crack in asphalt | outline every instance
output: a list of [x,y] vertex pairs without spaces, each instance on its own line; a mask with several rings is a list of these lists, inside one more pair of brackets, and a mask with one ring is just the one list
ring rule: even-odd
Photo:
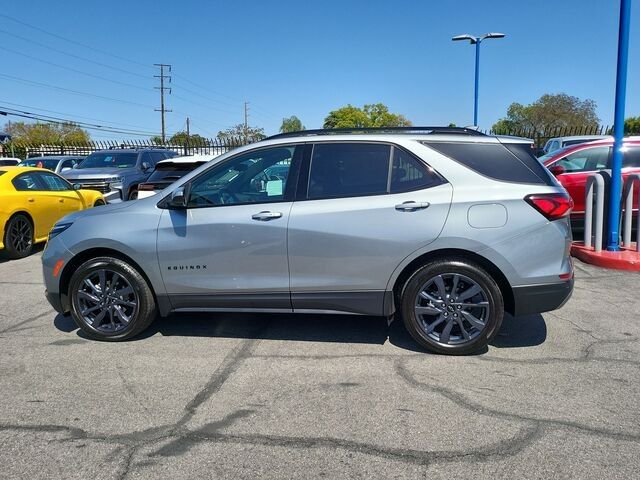
[[485,416],[507,420],[525,422],[532,422],[555,428],[567,428],[579,430],[592,435],[597,435],[619,440],[623,440],[636,442],[640,442],[640,434],[629,434],[601,428],[592,427],[583,423],[557,419],[543,418],[508,412],[485,406],[452,389],[446,387],[433,385],[417,380],[409,370],[405,364],[405,360],[399,359],[395,365],[395,370],[398,376],[402,379],[409,385],[414,388],[443,396],[459,406],[474,413]]
[[44,316],[54,312],[52,309],[47,309],[47,310],[34,316],[28,318],[15,324],[9,326],[3,329],[0,329],[0,334],[8,333],[14,331],[16,328],[39,319]]

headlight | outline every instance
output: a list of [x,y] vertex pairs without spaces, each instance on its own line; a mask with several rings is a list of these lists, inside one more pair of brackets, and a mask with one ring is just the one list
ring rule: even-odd
[[67,222],[63,223],[59,223],[55,225],[54,226],[49,233],[48,239],[49,241],[55,237],[56,236],[63,232],[71,226],[73,222]]

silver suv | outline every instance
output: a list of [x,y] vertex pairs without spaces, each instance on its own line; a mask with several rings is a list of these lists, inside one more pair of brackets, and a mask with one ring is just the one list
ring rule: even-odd
[[431,351],[453,354],[471,353],[485,346],[499,330],[505,312],[520,316],[560,308],[572,293],[573,273],[569,252],[571,238],[568,217],[572,204],[566,192],[531,154],[528,140],[484,135],[470,129],[411,127],[402,129],[310,131],[279,135],[228,153],[190,173],[155,196],[132,202],[91,209],[65,217],[52,230],[42,258],[48,299],[58,312],[70,312],[78,326],[91,338],[114,341],[128,339],[145,330],[159,313],[204,311],[335,313],[399,317],[416,341]]

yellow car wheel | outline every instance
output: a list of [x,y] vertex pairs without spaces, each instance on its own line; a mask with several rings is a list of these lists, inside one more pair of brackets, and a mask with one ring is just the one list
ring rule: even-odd
[[33,246],[34,232],[33,226],[30,219],[25,214],[16,214],[10,218],[5,227],[5,234],[4,243],[7,255],[12,259],[23,258],[30,254]]

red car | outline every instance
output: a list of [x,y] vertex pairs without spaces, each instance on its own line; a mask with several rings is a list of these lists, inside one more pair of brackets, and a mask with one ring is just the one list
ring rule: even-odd
[[[565,188],[573,199],[574,207],[571,214],[572,226],[581,227],[584,221],[585,201],[585,188],[587,176],[596,171],[611,168],[611,154],[613,143],[613,137],[603,139],[588,143],[569,146],[552,152],[539,159],[550,171]],[[640,173],[640,136],[624,138],[624,152],[622,173],[624,180],[630,173]],[[638,208],[638,199],[637,196],[634,200],[634,210]]]

